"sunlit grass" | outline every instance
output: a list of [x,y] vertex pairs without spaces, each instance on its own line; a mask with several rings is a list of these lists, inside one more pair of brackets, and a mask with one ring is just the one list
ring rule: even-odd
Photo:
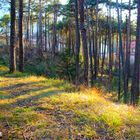
[[[56,79],[48,79],[42,76],[33,76],[29,74],[23,74],[18,72],[13,74],[4,74],[4,76],[1,75],[0,80],[0,130],[3,131],[5,139],[23,139],[23,137],[27,139],[41,139],[45,138],[56,139],[80,139],[84,138],[89,139],[110,139],[108,138],[117,139],[140,139],[140,108],[136,108],[122,104],[115,103],[106,99],[108,95],[104,96],[103,91],[96,88],[88,89],[81,87],[80,90],[75,88],[76,87],[62,80]],[[2,67],[0,70],[4,72],[8,71],[7,67]]]
[[[112,133],[113,135],[120,138],[124,130],[130,131],[133,127],[133,131],[136,126],[140,124],[140,119],[139,115],[140,115],[139,109],[135,109],[126,105],[121,105],[113,103],[101,97],[102,95],[98,93],[96,89],[94,90],[87,90],[83,92],[82,91],[78,93],[74,93],[68,94],[70,93],[63,94],[49,98],[46,98],[42,99],[42,107],[48,109],[48,105],[52,110],[54,105],[58,105],[61,110],[64,111],[68,112],[72,111],[74,115],[73,120],[77,125],[88,126],[86,125],[91,126],[95,124],[100,124],[100,128],[97,129],[105,130],[107,134],[108,133]],[[135,136],[139,133],[135,131],[134,137]],[[126,131],[124,133],[124,136],[126,132],[127,133]]]

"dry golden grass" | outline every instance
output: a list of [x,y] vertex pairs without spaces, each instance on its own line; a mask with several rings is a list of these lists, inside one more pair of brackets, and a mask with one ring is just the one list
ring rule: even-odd
[[[136,140],[140,139],[140,108],[134,108],[131,106],[115,103],[106,99],[103,95],[102,91],[95,88],[91,89],[85,89],[83,86],[80,91],[74,91],[74,87],[70,84],[62,80],[48,79],[44,77],[32,76],[27,74],[15,73],[13,74],[6,74],[0,77],[0,129],[3,133],[3,139],[14,139],[18,140],[23,139],[32,139],[36,140],[47,139],[58,139],[62,140],[67,139],[107,139],[105,140],[114,139],[136,139]],[[0,70],[2,74],[8,69],[1,66]]]

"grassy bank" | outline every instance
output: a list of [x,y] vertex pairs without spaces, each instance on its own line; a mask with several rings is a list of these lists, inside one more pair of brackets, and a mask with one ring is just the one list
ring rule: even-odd
[[69,139],[107,139],[105,140],[114,139],[136,139],[136,140],[140,139],[140,108],[133,108],[133,107],[121,104],[113,103],[110,99],[109,95],[105,96],[101,90],[94,88],[90,89],[86,89],[82,87],[80,91],[79,91],[72,85],[62,80],[54,79],[48,79],[44,77],[35,76],[28,74],[23,74],[19,73],[9,74],[7,72],[8,68],[0,65],[0,129],[3,133],[3,139],[32,139],[36,140],[45,139],[56,139],[60,140]]

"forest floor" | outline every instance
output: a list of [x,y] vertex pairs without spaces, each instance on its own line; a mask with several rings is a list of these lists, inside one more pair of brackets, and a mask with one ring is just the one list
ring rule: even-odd
[[77,92],[74,86],[62,80],[54,79],[50,79],[43,77],[35,76],[24,73],[25,74],[17,73],[11,74],[7,74],[8,68],[0,65],[0,130],[3,134],[3,140],[9,140],[7,139],[18,140],[66,140],[70,139],[83,140],[97,139],[104,140],[110,140],[133,139],[140,140],[140,107],[135,108],[126,105],[115,103],[111,101],[104,97],[102,91],[95,88],[88,89],[82,88]]

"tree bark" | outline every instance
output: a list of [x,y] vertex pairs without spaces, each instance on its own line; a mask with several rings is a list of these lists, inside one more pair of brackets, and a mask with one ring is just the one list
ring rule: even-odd
[[87,25],[87,32],[88,36],[87,34],[88,40],[88,46],[89,50],[88,48],[89,53],[88,51],[89,55],[89,72],[88,77],[89,75],[89,81],[88,86],[91,87],[92,87],[93,83],[93,67],[92,54],[91,41],[91,35],[90,28],[90,24],[88,12],[87,2],[86,4],[86,11]]
[[95,37],[96,39],[95,40],[94,53],[94,73],[95,71],[94,76],[95,81],[97,79],[98,71],[98,45],[99,47],[98,38],[98,21],[99,21],[98,17],[98,13],[99,7],[98,9],[99,0],[96,0],[96,26]]
[[39,47],[38,45],[40,52],[41,53],[43,47],[42,44],[43,46],[42,39],[42,0],[39,0],[39,22],[37,23],[39,23],[38,27],[39,25],[39,30],[38,34],[39,34],[38,39],[38,43]]
[[79,84],[79,60],[80,46],[80,36],[79,27],[78,12],[78,4],[77,0],[75,0],[75,24],[76,38],[76,50],[75,48],[76,52],[75,50],[76,62],[76,86],[80,85]]
[[[120,95],[121,97],[120,93],[121,95],[121,80],[122,78],[121,79],[122,75],[121,77],[122,73],[123,70],[123,75],[124,73],[124,56],[123,51],[122,40],[121,25],[121,20],[119,8],[118,0],[116,0],[117,10],[118,22],[118,26],[119,40],[119,73],[118,88],[118,100],[120,100]],[[122,67],[122,71],[121,70]]]
[[23,42],[23,26],[22,28],[23,24],[23,0],[19,0],[19,71],[22,72],[24,71],[24,57]]
[[109,91],[111,88],[112,74],[112,38],[111,40],[112,36],[112,27],[111,23],[112,25],[111,20],[111,5],[109,2],[109,23],[108,21],[109,27],[109,33],[108,31],[109,35],[108,33],[109,48]]
[[16,5],[15,0],[11,0],[11,25],[10,40],[10,72],[13,73],[16,69],[16,52],[15,39],[16,35],[15,34],[15,28],[16,20],[15,22],[16,18],[15,7]]
[[30,25],[30,10],[31,4],[31,0],[28,0],[28,10],[27,23],[27,35],[26,40],[27,38],[27,44],[28,44],[30,36],[29,33],[30,35],[29,29],[31,28]]
[[139,100],[139,76],[140,72],[139,74],[140,66],[140,0],[138,0],[138,10],[137,25],[137,29],[136,44],[135,56],[134,71],[132,81],[131,96],[131,104],[133,105],[137,105]]
[[57,45],[57,31],[56,27],[57,21],[57,5],[56,4],[53,6],[54,10],[54,19],[53,23],[54,21],[53,26],[53,36],[52,49],[52,58],[54,58],[56,53]]
[[126,45],[126,55],[125,66],[124,81],[124,103],[127,103],[128,101],[128,89],[129,79],[129,75],[130,71],[129,73],[130,69],[130,42],[131,44],[130,39],[130,26],[131,18],[130,20],[131,16],[131,7],[130,3],[131,5],[131,0],[129,0],[129,16],[126,20],[127,26],[127,30]]
[[79,7],[80,21],[80,27],[81,31],[82,43],[83,48],[84,62],[84,84],[87,85],[88,85],[88,64],[89,66],[88,61],[89,63],[88,58],[88,53],[87,42],[86,31],[84,23],[85,18],[84,9],[84,0],[79,0]]

